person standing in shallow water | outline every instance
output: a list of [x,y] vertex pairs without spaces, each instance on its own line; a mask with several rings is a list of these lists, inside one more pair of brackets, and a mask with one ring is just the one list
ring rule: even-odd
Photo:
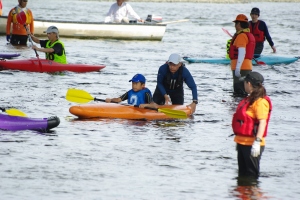
[[[24,24],[20,24],[17,19],[18,14],[22,12],[26,13],[26,26],[30,28],[29,29],[31,33],[34,33],[34,20],[33,15],[30,9],[26,7],[27,5],[28,0],[18,0],[19,4],[15,7],[11,9],[9,13],[7,18],[6,33],[6,40],[12,44],[13,45],[27,45],[28,38],[26,30],[24,27]],[[11,32],[11,28],[12,30],[12,35]]]
[[260,16],[260,12],[259,8],[254,7],[251,11],[250,15],[252,20],[249,23],[250,32],[254,35],[256,42],[256,44],[254,53],[257,57],[262,53],[264,46],[264,42],[266,38],[273,51],[273,53],[276,53],[276,49],[273,42],[268,30],[267,26],[265,22],[261,20],[258,20],[259,16]]
[[169,57],[168,61],[159,68],[157,76],[157,85],[153,95],[153,100],[156,104],[161,105],[166,105],[170,104],[175,105],[184,105],[184,91],[183,84],[185,83],[191,89],[192,93],[192,103],[188,105],[191,109],[192,113],[195,112],[198,101],[197,87],[192,75],[191,75],[190,71],[186,68],[184,63],[182,63],[180,54],[173,53]]
[[263,84],[264,78],[260,73],[256,72],[251,72],[244,78],[244,85],[245,89],[249,96],[243,99],[239,104],[233,117],[232,122],[232,128],[235,135],[234,141],[237,143],[237,147],[238,171],[240,177],[251,177],[258,178],[260,171],[260,160],[265,147],[265,137],[267,136],[268,126],[270,118],[272,108],[272,104],[270,98],[266,94],[266,90]]
[[239,80],[241,76],[245,76],[252,71],[252,61],[254,54],[255,43],[255,39],[249,28],[248,18],[244,14],[239,14],[234,21],[235,25],[236,32],[233,37],[229,49],[229,56],[231,60],[231,64],[230,62],[233,78],[233,87],[235,95],[247,96],[244,87],[244,82]]

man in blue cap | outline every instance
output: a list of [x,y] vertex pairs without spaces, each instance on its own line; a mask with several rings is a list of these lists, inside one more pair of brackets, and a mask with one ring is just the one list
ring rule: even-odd
[[266,38],[273,51],[273,53],[276,53],[276,49],[273,42],[268,30],[267,26],[265,22],[261,20],[258,20],[259,16],[260,16],[260,12],[259,8],[256,7],[252,8],[250,15],[252,20],[249,23],[250,32],[254,35],[256,41],[255,52],[254,50],[255,57],[260,57],[258,56],[262,53],[264,46],[264,42]]
[[155,107],[155,104],[153,104],[151,91],[147,88],[145,86],[146,81],[145,77],[141,74],[137,74],[128,82],[132,82],[132,89],[128,91],[124,94],[119,97],[110,99],[111,98],[107,98],[105,101],[108,103],[112,102],[113,103],[118,103],[125,100],[128,100],[128,104],[139,106],[140,108],[149,107]]

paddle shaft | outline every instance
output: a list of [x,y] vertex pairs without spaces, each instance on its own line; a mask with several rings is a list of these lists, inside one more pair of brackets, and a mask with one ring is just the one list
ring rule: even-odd
[[[168,116],[174,118],[186,119],[187,117],[186,113],[183,111],[168,109],[164,109],[149,107],[144,107],[144,109],[153,110],[158,112],[163,113]],[[116,103],[120,105],[129,106],[133,106],[137,108],[139,108],[139,105],[132,105],[123,103],[113,102],[109,102],[112,103]],[[103,99],[94,98],[94,102],[95,101],[107,102]]]
[[[109,103],[114,103],[126,106],[130,106],[139,107],[138,105],[133,105],[122,103],[120,103],[112,101]],[[94,98],[94,101],[107,102],[103,99],[102,99]],[[158,109],[149,107],[145,107],[145,109],[155,110],[158,111]]]
[[183,20],[170,21],[164,22],[160,22],[156,24],[168,24],[175,23],[186,22],[190,20],[188,19],[181,19]]
[[[32,46],[34,46],[32,39],[30,35],[31,34],[27,34],[30,42],[31,42]],[[39,55],[36,50],[35,48],[34,50],[37,58],[39,59]],[[24,26],[24,27],[28,33],[28,29],[25,23]]]
[[234,36],[232,35],[231,35],[227,29],[223,28],[222,29],[223,31],[232,38]]
[[[30,43],[31,41],[32,46],[34,46],[32,39],[29,33],[28,33],[29,31],[26,25],[27,17],[24,11],[23,11],[17,14],[17,20],[19,23],[24,25],[24,27],[26,30]],[[42,72],[42,64],[39,58],[39,56],[36,49],[34,49],[37,59],[38,59],[41,70]]]

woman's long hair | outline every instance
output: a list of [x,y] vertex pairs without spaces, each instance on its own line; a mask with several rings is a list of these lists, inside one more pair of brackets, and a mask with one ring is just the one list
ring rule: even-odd
[[253,87],[253,89],[251,93],[248,98],[248,99],[250,103],[251,106],[256,100],[260,98],[264,98],[266,95],[266,90],[264,86],[260,83],[259,85],[253,86],[251,82],[250,82]]

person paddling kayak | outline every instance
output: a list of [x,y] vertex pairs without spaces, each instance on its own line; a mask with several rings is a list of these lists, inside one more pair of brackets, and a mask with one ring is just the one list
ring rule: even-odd
[[157,106],[153,103],[151,91],[147,88],[145,86],[146,81],[145,77],[141,74],[137,74],[128,82],[132,82],[132,89],[128,91],[124,94],[119,97],[115,98],[106,98],[105,102],[110,103],[110,102],[117,103],[122,102],[120,101],[128,100],[128,104],[139,106],[140,108],[151,107],[157,108],[155,107]]
[[41,40],[34,36],[32,33],[28,32],[28,34],[30,34],[33,41],[41,45],[42,48],[38,48],[37,46],[33,45],[32,48],[38,51],[46,53],[46,59],[48,60],[52,60],[59,63],[63,64],[67,64],[66,56],[65,51],[64,45],[59,39],[59,33],[58,28],[54,26],[50,26],[46,31],[43,32],[47,33],[48,40]]

